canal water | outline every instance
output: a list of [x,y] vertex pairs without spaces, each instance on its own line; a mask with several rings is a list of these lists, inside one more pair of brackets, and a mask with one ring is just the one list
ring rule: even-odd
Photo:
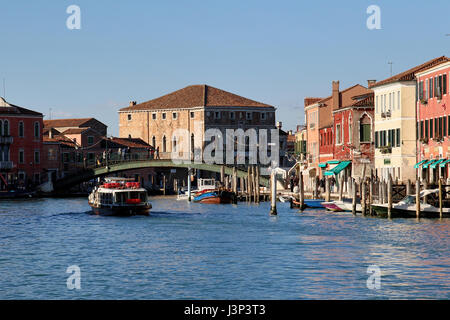
[[[72,199],[46,199],[0,202],[0,299],[382,299],[405,298],[450,299],[450,221],[402,219],[392,221],[312,210],[301,213],[284,203],[278,204],[279,216],[269,217],[269,203],[254,205],[243,203],[236,205],[211,205],[182,202],[167,198],[152,198],[153,209],[151,216],[124,218],[95,216],[90,214],[86,198]],[[66,284],[69,274],[67,268],[74,265],[80,268],[81,290],[69,290]],[[368,272],[368,266],[377,266],[381,272],[378,290],[375,282],[366,280],[377,275]]]

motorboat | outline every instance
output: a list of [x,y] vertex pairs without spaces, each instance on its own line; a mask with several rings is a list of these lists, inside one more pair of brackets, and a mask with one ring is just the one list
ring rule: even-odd
[[148,199],[147,190],[141,187],[139,182],[134,182],[134,179],[126,178],[110,177],[105,179],[104,183],[95,187],[89,196],[88,200],[93,212],[98,215],[115,216],[148,215],[150,210],[152,207]]
[[[422,190],[419,195],[420,199],[420,217],[429,218],[440,218],[439,201],[439,189],[428,189],[426,190]],[[416,195],[408,195],[399,202],[392,205],[391,217],[394,218],[400,217],[401,218],[416,218]],[[372,208],[375,214],[380,217],[388,217],[388,204],[373,204]],[[443,210],[443,217],[450,217],[450,208],[448,208],[448,202],[445,202],[446,206]]]

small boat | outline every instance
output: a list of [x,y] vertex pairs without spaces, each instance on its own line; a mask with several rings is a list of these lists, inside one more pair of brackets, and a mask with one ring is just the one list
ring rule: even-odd
[[290,196],[279,196],[279,201],[283,203],[290,202],[290,200],[293,198]]
[[[352,202],[348,201],[331,201],[329,202],[323,202],[322,204],[327,210],[335,212],[351,212],[352,210]],[[356,203],[356,212],[362,212],[362,208],[360,203]]]
[[127,178],[115,178],[111,177],[105,179],[105,183],[94,188],[88,198],[93,212],[98,215],[115,216],[148,215],[152,206],[148,200],[147,190],[141,187],[139,183]]
[[[420,216],[426,218],[440,218],[439,205],[439,189],[428,189],[421,191],[419,196],[421,200],[420,205]],[[416,218],[416,195],[408,195],[399,202],[392,205],[391,218]],[[372,208],[376,215],[380,217],[388,217],[388,204],[372,204]],[[450,217],[450,208],[443,208],[443,217]],[[424,200],[427,196],[426,203]]]
[[[181,200],[188,200],[188,188],[186,187],[182,187],[178,192],[178,194],[176,200],[180,201]],[[191,189],[191,198],[192,196],[192,195],[198,192],[198,189],[194,188],[196,189]]]
[[[326,208],[321,204],[325,201],[322,199],[304,199],[304,208],[300,208],[302,209],[309,208],[322,208],[320,209]],[[291,208],[298,208],[300,207],[300,203],[297,199],[293,198],[292,197],[291,204]]]
[[0,192],[0,199],[17,199],[32,198],[35,194],[35,192],[23,190],[21,190],[17,189],[19,190],[1,191]]
[[198,192],[196,192],[193,198],[194,202],[219,204],[222,203],[234,203],[235,194],[228,190],[220,188],[217,182],[213,179],[198,179]]

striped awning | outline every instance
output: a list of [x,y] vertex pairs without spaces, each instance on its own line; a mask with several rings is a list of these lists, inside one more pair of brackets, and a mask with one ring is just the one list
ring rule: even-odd
[[430,165],[430,168],[435,169],[438,164],[442,163],[445,159],[441,159],[436,161]]
[[327,163],[319,163],[319,167],[321,168],[325,168],[327,165]]
[[440,163],[440,167],[445,167],[450,161],[450,159],[448,159]]
[[428,166],[432,163],[436,161],[435,159],[431,160],[430,160],[424,164],[423,163],[423,168],[428,168]]
[[421,161],[416,164],[415,164],[414,168],[418,169],[416,168],[418,168],[426,162],[429,160],[423,160]]
[[329,176],[336,175],[340,173],[343,170],[352,162],[350,161],[341,161],[337,166],[330,170],[325,172],[324,175]]

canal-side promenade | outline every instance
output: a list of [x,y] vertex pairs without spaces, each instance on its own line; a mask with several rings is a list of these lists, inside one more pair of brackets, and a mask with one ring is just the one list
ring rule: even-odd
[[[2,202],[0,216],[0,299],[258,299],[380,299],[405,298],[450,299],[450,273],[449,220],[409,219],[388,220],[357,216],[347,213],[336,214],[317,210],[307,210],[301,213],[289,208],[289,203],[278,203],[278,216],[269,216],[270,203],[214,206],[176,201],[171,197],[152,197],[153,208],[150,217],[115,218],[92,216],[86,198],[64,199],[37,199]],[[67,268],[73,265],[79,266],[81,271],[81,290],[68,290],[66,283],[68,277]],[[381,269],[381,288],[373,291],[367,287],[368,267],[376,265]]]

